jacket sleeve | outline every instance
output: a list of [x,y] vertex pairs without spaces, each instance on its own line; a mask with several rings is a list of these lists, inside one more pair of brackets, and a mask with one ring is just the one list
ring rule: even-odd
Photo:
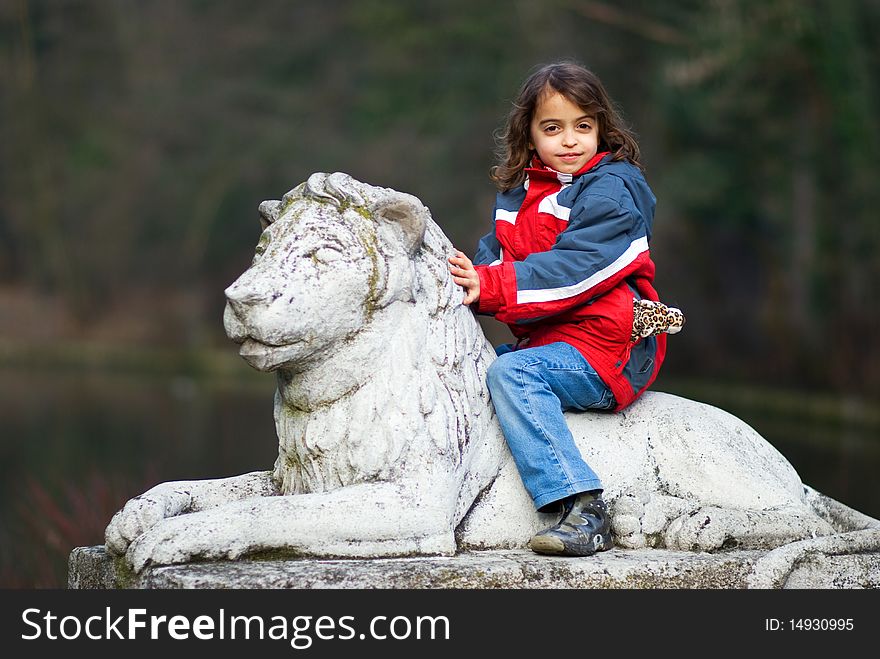
[[[515,217],[525,195],[525,188],[519,188],[511,192],[501,192],[497,194],[493,214],[493,229],[479,241],[473,261],[478,271],[484,266],[496,267],[502,263],[503,259],[502,247],[496,235],[496,227],[500,217]],[[494,311],[484,311],[481,301],[484,297],[491,301],[496,298],[497,292],[486,288],[490,282],[484,280],[481,275],[481,283],[480,298],[470,307],[477,313],[493,315]]]
[[473,261],[474,265],[486,265],[497,262],[500,263],[501,257],[501,246],[495,235],[494,226],[492,231],[481,238],[478,244]]
[[569,225],[559,236],[550,250],[531,254],[522,261],[476,266],[480,279],[480,312],[495,315],[496,319],[508,323],[525,323],[563,313],[586,303],[614,287],[627,277],[650,262],[646,222],[634,205],[603,195],[586,195],[577,201],[571,211]]

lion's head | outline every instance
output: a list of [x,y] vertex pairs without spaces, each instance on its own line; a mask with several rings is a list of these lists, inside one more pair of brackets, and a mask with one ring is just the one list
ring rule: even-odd
[[449,274],[447,259],[453,247],[421,201],[411,195],[361,183],[344,174],[315,174],[277,201],[263,202],[259,208],[264,229],[252,264],[226,291],[225,327],[230,337],[241,345],[240,354],[255,369],[280,371],[274,410],[280,449],[274,476],[284,493],[322,492],[339,486],[385,478],[418,468],[420,452],[433,455],[429,468],[446,474],[460,464],[471,434],[481,436],[493,417],[480,411],[489,403],[484,374],[495,355],[470,309],[462,304],[463,293]]
[[346,174],[315,174],[285,195],[280,201],[265,201],[259,206],[263,229],[252,265],[225,292],[228,302],[223,319],[228,336],[241,345],[240,354],[252,367],[266,371],[281,368],[296,368],[312,363],[341,341],[345,341],[369,323],[374,313],[396,300],[411,301],[418,278],[414,256],[422,247],[430,214],[420,201],[411,195],[361,183]]

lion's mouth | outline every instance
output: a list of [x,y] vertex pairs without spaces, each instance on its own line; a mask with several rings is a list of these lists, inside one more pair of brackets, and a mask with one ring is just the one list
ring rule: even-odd
[[304,341],[300,340],[287,342],[282,345],[274,345],[256,340],[252,338],[246,338],[240,345],[239,354],[246,362],[254,368],[261,371],[271,371],[283,366],[287,367],[303,359],[302,348]]
[[246,354],[252,354],[261,349],[270,348],[267,344],[263,343],[251,338],[245,338],[241,341],[240,348],[240,353],[243,357]]
[[304,342],[301,340],[290,340],[283,343],[272,343],[255,339],[251,337],[243,337],[239,351],[243,357],[245,353],[252,354],[267,350],[278,350],[293,347]]

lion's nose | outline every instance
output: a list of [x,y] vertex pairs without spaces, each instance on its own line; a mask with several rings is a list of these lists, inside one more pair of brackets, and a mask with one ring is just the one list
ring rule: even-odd
[[228,302],[224,311],[224,326],[229,337],[234,341],[240,343],[246,339],[248,335],[247,323],[253,308],[259,304],[261,297],[252,286],[243,285],[239,280],[230,285],[224,292]]
[[237,282],[229,286],[224,292],[228,301],[235,311],[240,313],[248,307],[260,302],[264,297],[251,287],[242,285]]
[[227,304],[224,309],[223,324],[226,332],[230,339],[237,343],[243,343],[248,337],[248,332],[247,328],[233,309],[231,304]]

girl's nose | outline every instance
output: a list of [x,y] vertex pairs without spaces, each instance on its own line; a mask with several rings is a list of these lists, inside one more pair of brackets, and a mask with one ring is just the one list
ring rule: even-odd
[[574,131],[570,129],[568,129],[563,132],[563,146],[574,146],[576,143],[576,139]]

